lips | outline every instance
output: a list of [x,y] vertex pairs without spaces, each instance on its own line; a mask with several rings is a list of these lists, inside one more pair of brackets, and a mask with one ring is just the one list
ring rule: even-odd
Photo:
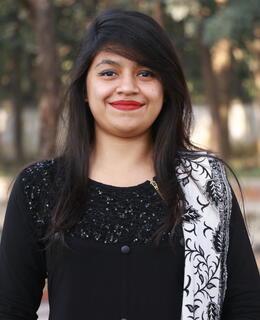
[[109,103],[111,106],[117,109],[124,110],[133,110],[141,108],[144,104],[134,100],[120,100]]

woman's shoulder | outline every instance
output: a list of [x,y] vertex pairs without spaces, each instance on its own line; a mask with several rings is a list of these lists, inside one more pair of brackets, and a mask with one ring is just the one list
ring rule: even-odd
[[31,201],[37,198],[39,199],[40,197],[47,196],[61,183],[61,175],[59,170],[60,158],[54,158],[52,159],[43,160],[32,163],[26,166],[20,173],[17,178],[18,182],[20,186],[20,189],[28,200],[29,197]]
[[181,159],[192,159],[203,158],[207,158],[220,159],[216,154],[208,150],[199,149],[197,150],[182,150],[178,151],[178,157]]
[[23,168],[15,179],[10,196],[9,202],[14,204],[23,217],[26,217],[26,221],[28,221],[29,225],[33,226],[32,230],[34,230],[39,238],[42,236],[50,218],[52,210],[56,202],[58,186],[60,182],[57,173],[59,158],[54,158],[35,162],[28,165]]
[[210,176],[213,171],[217,174],[217,171],[225,171],[225,162],[218,156],[214,153],[204,150],[189,150],[183,151],[178,152],[177,165],[177,172],[187,173],[191,175],[206,174],[206,176]]
[[21,171],[16,180],[14,188],[17,188],[19,191],[19,197],[22,198],[23,205],[27,212],[32,214],[34,216],[37,211],[37,216],[41,212],[47,213],[47,212],[53,205],[61,179],[58,174],[58,170],[59,158],[52,158],[54,159],[49,159],[35,162],[28,165]]
[[191,203],[196,203],[200,208],[200,199],[205,199],[203,201],[218,211],[225,211],[225,215],[228,217],[231,211],[233,194],[227,177],[226,168],[226,163],[220,158],[213,153],[205,151],[193,151],[189,152],[184,152],[180,155],[179,162],[176,169],[176,173],[178,181],[184,192],[187,198],[192,198]]
[[211,202],[218,206],[218,202],[229,195],[231,200],[230,187],[226,172],[225,163],[222,159],[218,157],[214,154],[210,152],[204,151],[187,151],[179,154],[179,160],[176,169],[176,173],[178,181],[183,188],[189,190],[191,185],[196,185],[196,190],[207,196]]
[[44,181],[48,180],[46,179],[51,179],[56,174],[58,162],[58,158],[54,158],[52,159],[48,159],[35,162],[25,166],[21,171],[18,177],[20,180],[30,182],[39,180],[39,182]]
[[16,183],[20,185],[25,191],[28,189],[42,189],[42,190],[46,189],[51,188],[58,184],[61,179],[62,175],[61,168],[61,158],[54,158],[50,159],[42,160],[35,162],[31,163],[27,165],[21,170],[16,179]]

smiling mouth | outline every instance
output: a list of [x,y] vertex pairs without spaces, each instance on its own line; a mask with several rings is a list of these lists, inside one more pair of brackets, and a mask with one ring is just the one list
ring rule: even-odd
[[129,110],[134,110],[139,109],[145,105],[141,103],[133,100],[118,100],[120,101],[116,101],[109,103],[111,106],[117,109],[122,110],[128,111]]

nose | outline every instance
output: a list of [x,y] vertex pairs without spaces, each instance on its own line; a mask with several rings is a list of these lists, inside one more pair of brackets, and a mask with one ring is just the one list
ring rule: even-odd
[[137,82],[136,76],[131,74],[125,74],[121,76],[120,81],[118,85],[116,90],[118,94],[123,94],[128,95],[135,94],[139,92],[139,88]]

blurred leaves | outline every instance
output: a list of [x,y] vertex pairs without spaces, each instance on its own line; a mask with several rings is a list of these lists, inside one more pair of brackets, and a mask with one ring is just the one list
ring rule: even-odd
[[[214,0],[165,0],[160,2],[163,13],[164,24],[176,47],[183,64],[187,77],[191,83],[192,93],[195,98],[201,96],[201,86],[200,71],[198,67],[199,58],[196,46],[191,40],[196,36],[201,20],[205,23],[203,38],[207,45],[212,46],[220,39],[224,37],[231,39],[237,47],[247,51],[245,41],[255,38],[254,29],[259,22],[260,8],[258,0],[231,0],[221,6]],[[24,99],[31,102],[36,101],[35,75],[34,71],[36,52],[33,30],[28,14],[24,8],[20,5],[20,1],[6,0],[1,3],[0,10],[0,48],[1,52],[0,67],[0,99],[8,98],[12,84],[13,61],[18,53],[22,56],[22,86],[24,93]],[[83,35],[91,19],[96,13],[110,5],[117,8],[134,9],[151,14],[154,0],[117,0],[113,1],[91,0],[86,1],[72,0],[53,0],[55,14],[57,34],[57,47],[61,63],[62,81],[67,83],[69,73],[78,47],[79,41]],[[245,83],[249,83],[250,73],[249,59],[235,62],[241,66],[241,76],[245,77]],[[252,97],[253,90],[247,85],[243,86],[244,97]],[[234,67],[240,78],[239,67]],[[19,24],[19,35],[16,33]],[[241,91],[237,91],[238,96]]]
[[0,26],[0,50],[1,54],[0,65],[0,95],[1,99],[8,98],[10,95],[11,89],[13,85],[13,76],[15,72],[14,66],[17,56],[22,57],[21,69],[22,77],[22,88],[25,94],[29,94],[29,89],[34,88],[34,85],[29,78],[33,78],[33,72],[32,70],[33,64],[31,63],[35,55],[35,45],[33,41],[33,36],[27,16],[26,11],[19,7],[16,0],[7,0],[0,5],[0,17],[1,21]]
[[209,18],[206,24],[204,39],[207,44],[212,45],[220,39],[223,38],[229,38],[241,44],[245,38],[253,39],[255,35],[254,34],[254,30],[256,26],[260,24],[260,5],[259,0],[230,0],[228,5],[224,8],[220,10],[213,16]]
[[[257,42],[260,38],[260,11],[259,0],[106,0],[52,0],[56,34],[56,46],[60,71],[60,78],[63,85],[68,84],[69,76],[80,41],[93,17],[102,10],[109,8],[117,8],[141,11],[155,17],[166,30],[175,46],[187,79],[193,102],[210,105],[205,90],[205,81],[202,70],[207,63],[203,60],[201,50],[198,46],[198,37],[211,55],[220,40],[227,39],[231,46],[230,73],[231,78],[230,97],[251,103],[260,94],[256,83],[260,73],[258,59]],[[34,24],[30,15],[23,5],[27,0],[6,0],[1,2],[0,11],[0,105],[3,100],[15,101],[16,96],[15,89],[15,81],[19,80],[19,97],[21,104],[37,107],[39,99],[39,76],[36,71],[37,59],[37,50],[36,46]],[[19,76],[16,67],[19,60]]]

